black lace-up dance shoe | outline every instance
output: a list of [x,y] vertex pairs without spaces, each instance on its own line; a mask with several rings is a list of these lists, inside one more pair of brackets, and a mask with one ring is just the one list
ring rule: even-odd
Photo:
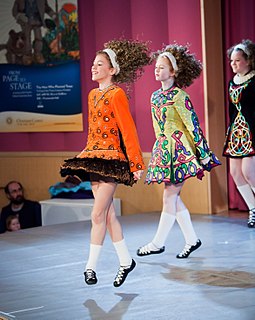
[[91,269],[87,269],[84,273],[85,278],[85,282],[89,285],[92,285],[97,283],[97,281],[96,272]]
[[164,252],[165,250],[165,246],[162,247],[157,249],[158,250],[150,250],[148,246],[149,245],[144,245],[146,246],[140,247],[137,251],[137,255],[140,256],[145,256],[155,254],[159,254]]
[[117,287],[121,286],[124,282],[128,274],[135,268],[136,264],[136,263],[132,258],[132,262],[130,266],[120,266],[114,281],[113,284],[116,288]]
[[249,212],[249,216],[247,224],[249,228],[255,228],[255,208],[251,209]]
[[194,251],[200,247],[202,243],[200,243],[202,242],[198,239],[195,245],[192,245],[186,244],[184,248],[181,253],[180,253],[175,257],[179,259],[188,258],[189,255]]

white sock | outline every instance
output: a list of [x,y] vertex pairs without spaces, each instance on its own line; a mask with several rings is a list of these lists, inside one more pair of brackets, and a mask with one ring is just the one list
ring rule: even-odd
[[98,260],[102,247],[102,245],[100,245],[90,244],[90,249],[88,261],[86,265],[86,269],[91,269],[95,271],[96,271],[96,267]]
[[253,193],[252,189],[249,184],[245,184],[247,185],[237,186],[237,188],[243,198],[249,209],[250,210],[254,208],[255,208],[255,197]]
[[[153,250],[161,248],[163,245],[164,247],[165,242],[170,231],[175,222],[176,216],[172,214],[164,212],[162,212],[161,215],[157,231],[152,241],[148,245],[150,250],[154,251]],[[155,247],[156,245],[156,249]]]
[[117,253],[119,260],[121,266],[130,266],[132,262],[132,258],[131,257],[124,239],[122,240],[117,242],[113,242],[113,244]]
[[176,219],[181,229],[185,239],[186,244],[193,245],[197,243],[198,238],[194,230],[191,220],[189,211],[186,209],[176,213]]

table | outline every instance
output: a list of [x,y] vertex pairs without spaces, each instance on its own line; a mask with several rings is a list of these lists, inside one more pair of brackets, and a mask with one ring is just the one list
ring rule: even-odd
[[[51,199],[40,201],[42,214],[42,226],[57,224],[72,222],[79,221],[83,221],[90,220],[91,213],[94,203],[94,199],[66,199],[55,198]],[[117,217],[121,215],[121,200],[117,198],[113,199]]]

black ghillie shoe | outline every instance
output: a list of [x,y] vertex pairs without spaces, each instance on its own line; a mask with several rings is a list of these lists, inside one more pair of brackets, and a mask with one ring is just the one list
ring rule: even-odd
[[249,228],[255,228],[255,207],[253,210],[252,208],[249,212],[249,216],[247,224]]
[[89,285],[92,285],[97,283],[97,279],[95,271],[94,271],[91,269],[87,269],[84,273],[85,278],[85,282]]
[[136,263],[132,258],[132,262],[131,265],[127,267],[123,266],[120,266],[117,274],[113,283],[114,286],[117,287],[121,286],[124,282],[128,274],[135,268],[136,264]]
[[202,243],[200,243],[202,242],[198,239],[195,245],[188,245],[187,243],[181,253],[180,253],[175,257],[181,259],[185,258],[189,258],[187,257],[194,251],[200,247]]
[[165,246],[162,247],[156,250],[150,250],[148,247],[148,245],[144,245],[146,246],[140,247],[137,251],[137,255],[140,256],[145,256],[155,254],[159,254],[164,252],[165,250]]

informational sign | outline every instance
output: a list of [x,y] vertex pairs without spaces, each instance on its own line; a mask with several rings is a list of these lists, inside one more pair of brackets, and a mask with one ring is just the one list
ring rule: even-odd
[[47,131],[54,132],[83,131],[80,80],[80,63],[79,36],[77,6],[77,0],[68,2],[64,0],[14,0],[0,2],[0,97],[0,132],[40,132]]

